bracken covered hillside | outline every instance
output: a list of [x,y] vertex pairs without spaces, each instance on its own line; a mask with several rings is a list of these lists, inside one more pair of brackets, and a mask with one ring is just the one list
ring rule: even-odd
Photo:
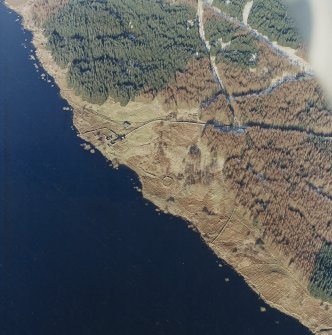
[[[169,187],[173,179],[180,185],[175,192],[183,191],[190,198],[188,188],[196,186],[208,191],[215,180],[220,180],[224,188],[213,211],[201,204],[209,220],[203,222],[200,231],[212,231],[214,226],[220,224],[215,213],[219,210],[231,218],[226,222],[231,224],[232,208],[240,208],[246,227],[258,233],[255,249],[268,252],[314,297],[332,302],[332,113],[325,101],[324,94],[310,72],[270,42],[275,39],[282,45],[300,49],[302,43],[281,1],[254,0],[249,17],[249,26],[242,22],[243,7],[248,2],[215,0],[212,5],[191,0],[161,1],[146,0],[100,1],[69,0],[64,1],[38,0],[34,6],[34,19],[44,29],[53,58],[66,71],[69,84],[85,102],[103,104],[111,99],[129,107],[123,107],[126,112],[139,101],[158,105],[168,117],[150,116],[134,125],[127,122],[127,129],[119,131],[107,118],[112,108],[101,107],[102,126],[96,131],[85,130],[97,137],[106,152],[123,144],[125,137],[133,136],[143,128],[150,129],[151,137],[146,130],[139,148],[153,146],[154,155],[149,156],[136,153],[134,158],[124,151],[128,162],[151,177],[148,162],[153,156],[155,170],[173,171],[172,161],[181,162],[183,171],[164,177],[160,187]],[[168,150],[176,128],[184,144],[191,135],[187,133],[190,126],[202,129],[185,151]],[[221,233],[211,240],[207,232],[204,238],[213,244]],[[155,186],[150,188],[155,196],[162,192]],[[168,198],[168,203],[176,204],[175,194]],[[142,119],[148,107],[148,103],[140,111]],[[157,131],[157,120],[164,131]],[[234,199],[226,194],[235,194]],[[324,312],[330,308],[327,303]]]
[[[216,64],[224,85],[226,96],[218,95],[207,104],[202,105],[201,110],[204,121],[210,118],[217,124],[232,122],[233,131],[228,133],[222,132],[214,126],[209,126],[207,132],[211,149],[222,152],[225,157],[224,176],[230,181],[237,196],[237,202],[250,211],[252,225],[259,227],[262,234],[261,242],[269,244],[294,273],[300,273],[299,280],[304,279],[313,295],[332,302],[331,288],[332,282],[331,271],[332,209],[332,112],[325,101],[323,92],[311,74],[302,70],[298,64],[291,62],[267,41],[242,24],[240,20],[231,20],[227,15],[240,16],[228,11],[226,16],[208,8],[205,12],[206,34],[216,55]],[[269,2],[254,1],[249,21],[255,28],[264,27],[261,33],[286,34],[277,38],[280,43],[300,47],[300,38],[284,13],[285,7],[277,1],[273,4]],[[263,14],[268,10],[273,20],[263,20]],[[283,24],[277,23],[283,17]],[[274,29],[273,25],[278,25],[279,29]]]

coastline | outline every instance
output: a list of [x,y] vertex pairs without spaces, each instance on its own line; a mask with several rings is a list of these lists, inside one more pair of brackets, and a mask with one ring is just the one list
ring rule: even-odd
[[[31,31],[38,58],[44,68],[55,80],[60,89],[61,94],[74,109],[73,121],[80,137],[93,145],[108,159],[117,164],[126,165],[138,175],[143,188],[143,196],[162,210],[190,221],[198,231],[203,240],[217,256],[225,261],[244,277],[249,286],[255,291],[271,306],[298,319],[316,334],[332,334],[332,322],[331,317],[324,307],[320,306],[320,301],[311,297],[308,293],[304,282],[295,279],[285,267],[277,251],[269,247],[269,251],[257,247],[256,241],[260,233],[245,223],[248,213],[233,203],[237,194],[232,194],[226,182],[220,179],[213,181],[208,185],[200,184],[188,187],[176,176],[184,167],[179,157],[187,157],[187,148],[195,141],[203,148],[208,146],[201,137],[205,125],[197,119],[197,110],[181,110],[175,120],[171,117],[172,111],[166,111],[157,99],[151,103],[141,102],[133,102],[124,108],[110,101],[101,106],[97,106],[84,102],[66,85],[66,72],[54,63],[51,55],[45,48],[46,40],[41,31],[35,27],[29,19],[28,6],[22,6],[22,1],[6,1],[5,4],[22,15],[25,28]],[[158,155],[158,148],[151,148],[151,143],[159,143],[160,137],[168,144],[167,155]],[[217,174],[222,170],[223,157],[219,156],[221,164],[210,173]],[[211,157],[205,157],[200,164],[208,168]],[[210,211],[197,213],[197,208],[201,208],[203,203]],[[114,139],[114,144],[109,147],[106,138]],[[125,140],[116,141],[124,132],[126,136]],[[129,122],[130,126],[124,129],[123,122]],[[218,209],[219,203],[223,202],[223,210]],[[176,203],[170,199],[176,194]],[[211,207],[216,215],[211,215]],[[228,222],[232,222],[231,228]]]

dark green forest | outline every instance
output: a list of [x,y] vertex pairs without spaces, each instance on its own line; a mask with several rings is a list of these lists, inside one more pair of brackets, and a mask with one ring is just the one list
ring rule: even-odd
[[327,301],[332,302],[332,243],[324,243],[316,259],[314,271],[310,281],[309,289],[313,295],[323,300]]
[[[298,48],[302,45],[302,40],[299,34],[294,21],[287,13],[287,9],[284,3],[284,0],[254,0],[253,6],[248,19],[248,24],[263,34],[267,36],[272,40],[276,40],[282,45]],[[224,0],[214,0],[213,5],[217,7],[229,15],[238,18],[241,22],[244,7],[248,0],[234,0],[230,1]]]
[[297,48],[301,46],[302,42],[301,38],[296,28],[294,20],[288,16],[286,8],[282,0],[255,0],[248,21],[249,25],[256,29],[261,33],[269,37],[270,40],[276,40],[282,45]]
[[184,71],[189,60],[195,57],[202,57],[205,51],[199,36],[195,10],[189,6],[181,5],[171,5],[162,0],[96,0],[92,1],[84,0],[71,0],[44,24],[45,33],[48,38],[48,45],[57,63],[63,67],[69,67],[68,74],[68,81],[71,87],[75,89],[76,93],[88,101],[96,103],[102,103],[110,96],[124,104],[142,92],[148,90],[155,93],[164,88],[174,78],[176,71]]
[[[210,41],[211,49],[211,53],[216,56],[217,63],[227,61],[245,68],[255,66],[258,60],[258,56],[257,40],[252,34],[245,31],[243,27],[222,17],[213,16],[205,23],[205,30],[206,38]],[[232,42],[223,48],[222,49],[220,42],[220,38],[222,38],[222,42],[225,43]],[[257,56],[254,60],[253,55]]]
[[224,43],[226,43],[230,41],[243,30],[239,26],[235,26],[235,24],[221,17],[212,16],[206,23],[205,26],[205,33],[206,37],[210,42],[212,44],[216,44],[221,37]]
[[232,1],[224,0],[213,0],[213,5],[229,15],[237,18],[241,21],[242,21],[242,17],[243,9],[247,1],[248,0],[230,0]]
[[259,51],[257,47],[255,37],[250,34],[242,35],[238,36],[232,40],[231,44],[222,49],[220,47],[217,51],[217,55],[216,59],[217,63],[222,62],[229,62],[233,64],[244,68],[253,67],[257,65],[259,58]]

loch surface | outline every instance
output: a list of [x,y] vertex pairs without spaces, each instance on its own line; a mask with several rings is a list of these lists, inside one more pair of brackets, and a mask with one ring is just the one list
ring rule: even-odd
[[[60,96],[57,87],[41,79],[42,67],[37,71],[30,57],[34,52],[31,42],[31,33],[23,31],[17,16],[0,4],[0,335],[214,335],[305,335],[311,333],[294,319],[268,307],[229,266],[221,263],[201,240],[198,234],[190,230],[182,219],[159,213],[133,187],[138,184],[136,176],[125,167],[114,171],[99,153],[94,154],[84,151],[72,125],[72,114],[61,110],[68,105]],[[260,307],[267,307],[266,313],[260,312]]]

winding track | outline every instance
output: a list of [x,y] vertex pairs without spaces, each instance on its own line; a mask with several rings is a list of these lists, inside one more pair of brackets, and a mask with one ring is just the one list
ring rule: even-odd
[[[219,9],[213,6],[211,1],[209,2],[205,0],[198,0],[197,11],[197,16],[199,23],[199,33],[202,40],[209,55],[211,68],[216,79],[221,89],[225,94],[232,111],[232,102],[238,98],[256,96],[262,96],[268,94],[285,83],[294,81],[310,79],[314,77],[312,70],[308,68],[308,64],[301,58],[297,56],[296,60],[286,52],[283,47],[271,42],[268,38],[246,24],[226,14]],[[305,69],[303,72],[292,76],[285,76],[265,89],[238,95],[230,95],[227,91],[224,85],[215,61],[215,57],[211,56],[211,46],[209,42],[206,38],[204,26],[204,5],[210,6],[217,14],[230,21],[238,24],[252,32],[257,38],[267,43],[269,47],[273,49],[279,55],[288,59],[292,63],[297,65]],[[166,118],[156,118],[140,125],[126,133],[122,134],[117,134],[112,131],[117,137],[112,141],[112,145],[144,127],[152,123],[161,122],[196,124],[203,127],[210,125],[221,132],[231,132],[242,133],[248,128],[257,126],[267,128],[277,129],[283,131],[294,131],[303,132],[308,135],[321,136],[327,139],[332,139],[332,134],[320,134],[310,131],[296,129],[292,127],[286,127],[263,124],[252,124],[243,126],[234,124],[232,125],[227,125],[212,123],[207,124],[200,121],[171,120]],[[252,0],[245,5],[250,9],[251,9],[253,2]],[[99,129],[95,129],[84,132],[87,133],[93,132]],[[85,109],[85,112],[95,113],[91,110]],[[119,123],[113,120],[109,120],[107,117],[103,116],[111,122]],[[249,18],[245,17],[245,22]],[[245,15],[249,15],[250,11]]]
[[206,48],[209,54],[211,67],[214,75],[223,91],[226,91],[220,75],[215,61],[215,57],[211,55],[211,51],[210,53],[211,47],[209,41],[207,40],[205,35],[204,20],[204,5],[203,0],[198,0],[197,12],[197,16],[199,21],[199,31],[201,39],[204,43]]
[[229,21],[239,24],[242,27],[246,29],[253,34],[258,39],[265,42],[276,52],[283,57],[288,59],[289,62],[302,68],[304,72],[308,72],[312,73],[313,72],[312,68],[309,63],[302,58],[296,55],[294,49],[288,48],[281,46],[276,43],[271,42],[269,38],[250,26],[249,24],[246,24],[231,16],[230,16],[223,12],[218,8],[212,5],[211,8],[218,14]]
[[247,2],[245,6],[244,5],[243,14],[243,21],[246,26],[248,24],[248,20],[253,4],[254,1],[252,0],[248,2]]

